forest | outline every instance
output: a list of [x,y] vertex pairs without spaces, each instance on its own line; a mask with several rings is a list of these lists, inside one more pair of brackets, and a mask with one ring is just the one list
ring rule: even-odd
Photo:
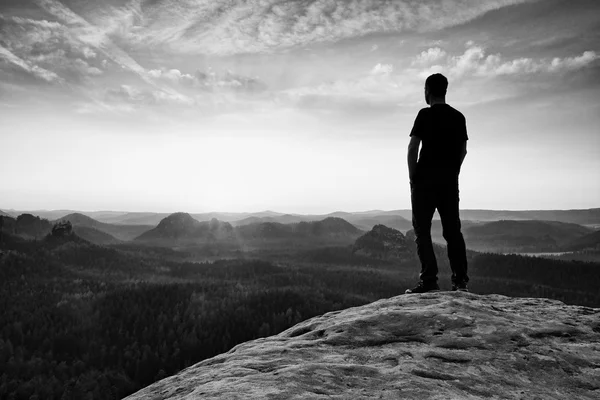
[[[417,280],[419,265],[413,252],[401,259],[387,260],[354,255],[350,246],[333,246],[257,252],[214,261],[190,262],[186,254],[169,249],[131,244],[108,246],[95,245],[75,237],[29,241],[5,235],[0,245],[0,359],[0,398],[13,400],[58,399],[120,399],[155,381],[176,373],[186,367],[226,351],[242,342],[279,333],[301,321],[331,311],[365,304],[381,298],[399,295]],[[600,307],[600,263],[552,260],[525,256],[469,252],[470,288],[478,294],[495,293],[513,296],[554,298],[570,304]],[[449,289],[449,270],[444,248],[436,245],[442,289]]]

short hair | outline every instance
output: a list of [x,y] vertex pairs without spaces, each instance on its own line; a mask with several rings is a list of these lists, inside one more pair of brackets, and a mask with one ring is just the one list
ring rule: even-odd
[[435,73],[437,74],[430,75],[426,80],[425,84],[428,88],[431,95],[438,97],[442,97],[446,95],[448,85],[448,81],[446,77],[439,73]]

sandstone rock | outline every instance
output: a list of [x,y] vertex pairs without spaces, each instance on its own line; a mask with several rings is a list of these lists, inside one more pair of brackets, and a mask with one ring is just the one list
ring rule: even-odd
[[52,228],[51,235],[54,237],[68,237],[72,235],[73,233],[73,229],[72,225],[70,221],[60,221],[55,224]]
[[380,224],[374,226],[371,231],[367,232],[356,240],[352,250],[354,254],[361,255],[365,255],[370,257],[388,260],[393,259],[414,258],[415,252],[413,241],[409,241],[401,232],[395,229]]
[[556,300],[511,297],[455,292],[403,295],[340,311],[332,312],[304,321],[277,335],[240,344],[228,352],[201,362],[129,396],[128,400],[189,399],[522,399],[600,399],[600,309],[566,305]]

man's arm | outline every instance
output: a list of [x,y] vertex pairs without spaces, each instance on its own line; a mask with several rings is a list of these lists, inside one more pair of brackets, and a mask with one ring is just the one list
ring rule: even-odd
[[467,153],[467,143],[465,139],[462,144],[461,146],[459,160],[460,158],[459,167],[459,172],[462,165]]
[[409,181],[412,186],[415,175],[417,165],[418,153],[421,140],[419,137],[415,136],[411,136],[411,139],[408,146],[407,159],[409,174]]

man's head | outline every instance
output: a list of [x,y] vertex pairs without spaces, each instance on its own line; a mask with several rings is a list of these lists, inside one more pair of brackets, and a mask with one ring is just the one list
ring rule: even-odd
[[448,85],[448,81],[446,77],[439,73],[428,76],[425,82],[425,100],[427,104],[431,104],[431,97],[439,99],[444,99],[446,94]]

